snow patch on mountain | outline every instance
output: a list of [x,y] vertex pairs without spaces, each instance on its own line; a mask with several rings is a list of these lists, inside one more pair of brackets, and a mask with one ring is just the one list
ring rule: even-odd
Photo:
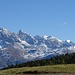
[[62,42],[62,40],[60,40],[57,38],[53,36],[49,36],[48,39],[50,39],[52,41],[56,40],[60,42]]
[[42,37],[46,40],[49,38],[47,37],[49,36],[45,35]]
[[65,40],[69,43],[72,41],[69,40]]

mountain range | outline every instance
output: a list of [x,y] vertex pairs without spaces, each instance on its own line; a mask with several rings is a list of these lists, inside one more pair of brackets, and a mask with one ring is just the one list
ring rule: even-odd
[[72,53],[75,52],[75,43],[71,42],[73,41],[68,40],[64,41],[60,40],[57,38],[53,36],[45,36],[47,35],[40,36],[38,35],[34,36],[34,37],[25,32],[24,32],[21,30],[20,29],[17,33],[13,33],[8,30],[4,28],[0,28],[0,69],[5,68],[3,67],[7,67],[11,65],[14,65],[30,61],[35,60],[45,59],[50,58],[53,56],[60,55],[68,53]]

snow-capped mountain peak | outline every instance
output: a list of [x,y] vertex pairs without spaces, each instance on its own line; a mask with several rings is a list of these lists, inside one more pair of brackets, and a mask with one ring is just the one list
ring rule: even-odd
[[50,36],[47,38],[53,41],[57,40],[57,41],[61,42],[63,41],[53,36]]
[[22,31],[21,29],[18,34],[17,34],[20,39],[27,42],[28,43],[34,45],[36,41],[35,41],[34,37],[33,37],[27,33]]
[[42,37],[46,40],[49,38],[47,37],[49,36],[45,35]]
[[8,30],[4,28],[0,28],[0,36],[2,36],[6,37],[11,36],[11,32]]
[[71,41],[70,40],[66,40],[66,42],[70,43]]
[[8,30],[4,28],[0,28],[0,32],[5,31],[5,33],[6,33],[10,32]]

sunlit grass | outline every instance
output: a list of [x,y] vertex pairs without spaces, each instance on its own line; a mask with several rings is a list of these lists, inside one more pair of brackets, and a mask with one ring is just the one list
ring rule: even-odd
[[[0,71],[0,75],[32,75],[29,73],[32,73],[33,75],[59,75],[56,73],[59,73],[61,75],[60,73],[70,73],[68,74],[72,73],[73,73],[73,75],[74,75],[75,71],[75,64],[69,64],[65,65],[57,65],[43,66],[33,67],[29,67],[15,68],[3,70]],[[36,73],[37,73],[38,74],[36,74]],[[71,74],[71,75],[72,75],[72,74]]]

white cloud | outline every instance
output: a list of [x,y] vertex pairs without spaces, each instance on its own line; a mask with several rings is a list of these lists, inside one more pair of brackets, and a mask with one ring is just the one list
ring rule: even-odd
[[58,24],[61,26],[67,25],[67,22],[63,22],[63,23]]

